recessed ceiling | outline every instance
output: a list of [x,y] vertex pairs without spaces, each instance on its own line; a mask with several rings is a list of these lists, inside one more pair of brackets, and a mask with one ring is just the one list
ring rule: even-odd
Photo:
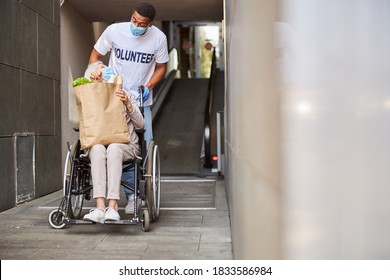
[[[157,12],[156,16],[156,20],[167,21],[199,21],[220,22],[223,18],[223,0],[146,0],[155,6]],[[83,16],[83,17],[92,22],[113,22],[128,21],[133,10],[136,4],[144,1],[118,0],[64,0],[68,3]]]

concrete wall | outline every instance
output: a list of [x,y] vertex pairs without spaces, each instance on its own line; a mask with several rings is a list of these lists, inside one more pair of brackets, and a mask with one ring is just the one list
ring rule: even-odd
[[84,72],[88,64],[90,54],[95,42],[107,25],[103,23],[92,23],[83,18],[80,14],[75,11],[72,6],[65,1],[61,8],[61,80],[63,81],[61,85],[61,92],[62,132],[62,163],[64,163],[67,149],[67,141],[71,144],[78,139],[78,133],[74,132],[73,128],[78,127],[78,115],[73,90],[71,84],[73,80],[84,75]]
[[14,206],[18,203],[44,195],[58,189],[61,183],[60,173],[61,159],[60,153],[61,133],[60,88],[60,35],[59,1],[55,0],[33,1],[2,0],[0,7],[0,35],[1,39],[0,48],[0,93],[2,101],[0,107],[0,211]]

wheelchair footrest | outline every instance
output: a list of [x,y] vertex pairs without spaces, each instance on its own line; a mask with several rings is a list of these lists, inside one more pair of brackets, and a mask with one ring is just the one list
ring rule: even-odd
[[127,224],[125,225],[130,224],[138,224],[136,223],[140,222],[135,219],[130,219],[132,220],[126,220],[110,221],[105,221],[105,224]]
[[[133,219],[135,218],[128,220],[109,221],[105,221],[104,225],[105,224],[124,225],[135,224],[136,224],[140,222],[138,219]],[[101,224],[90,221],[73,219],[68,219],[70,220],[66,220],[66,224]]]

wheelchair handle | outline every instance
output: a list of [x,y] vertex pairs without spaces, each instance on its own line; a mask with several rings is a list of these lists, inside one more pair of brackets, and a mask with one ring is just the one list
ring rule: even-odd
[[142,109],[143,105],[143,94],[145,89],[143,85],[141,85],[138,87],[140,94],[140,106]]

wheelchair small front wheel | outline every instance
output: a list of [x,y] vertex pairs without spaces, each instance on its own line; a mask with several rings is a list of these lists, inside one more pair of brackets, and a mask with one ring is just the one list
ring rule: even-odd
[[65,217],[64,212],[58,209],[54,209],[56,210],[51,211],[48,217],[48,220],[51,227],[55,229],[61,229],[65,227],[66,225],[65,221]]
[[143,220],[142,221],[142,228],[144,232],[148,232],[150,228],[150,224],[149,213],[148,209],[143,209],[142,216]]

